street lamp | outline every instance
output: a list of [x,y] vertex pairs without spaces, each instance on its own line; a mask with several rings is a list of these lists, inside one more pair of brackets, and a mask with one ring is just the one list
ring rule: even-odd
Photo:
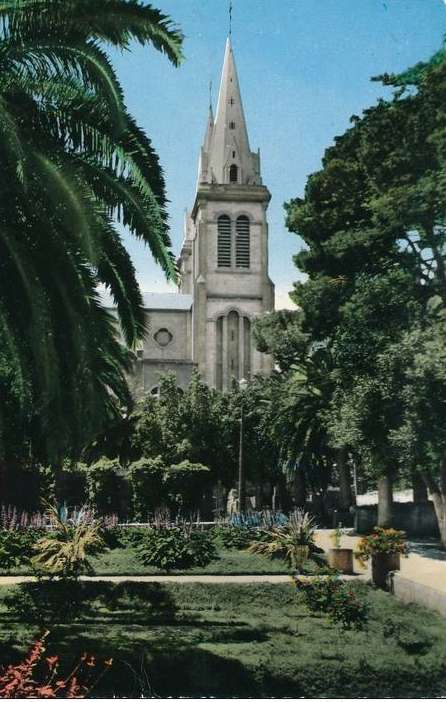
[[246,389],[248,385],[248,381],[242,377],[239,382],[239,388],[241,392],[240,405],[240,427],[239,450],[239,462],[238,485],[239,511],[241,514],[245,512],[246,494],[246,482],[244,466],[243,443],[244,439],[243,412],[243,393]]

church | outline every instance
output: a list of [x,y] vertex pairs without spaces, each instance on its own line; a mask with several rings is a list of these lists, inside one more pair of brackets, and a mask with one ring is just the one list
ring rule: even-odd
[[168,371],[174,372],[180,387],[186,387],[193,370],[197,369],[209,386],[226,391],[233,381],[271,372],[272,362],[270,357],[257,351],[252,340],[252,324],[255,317],[274,309],[274,286],[268,275],[268,226],[266,214],[271,196],[261,177],[260,152],[251,152],[233,50],[229,37],[226,46],[215,119],[210,105],[206,131],[199,159],[197,188],[193,208],[185,215],[184,238],[178,261],[181,276],[178,293],[144,293],[144,303],[149,325],[149,331],[139,351],[135,379],[135,392],[158,394],[159,375]]

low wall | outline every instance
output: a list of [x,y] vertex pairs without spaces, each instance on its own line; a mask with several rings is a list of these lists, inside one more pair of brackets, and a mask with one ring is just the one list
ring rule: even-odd
[[396,572],[392,574],[390,585],[391,592],[399,599],[408,603],[416,603],[439,612],[442,616],[446,617],[446,595],[445,593],[421,583],[416,582],[405,577]]
[[[433,503],[430,501],[425,503],[394,503],[393,508],[394,513],[393,526],[406,532],[408,536],[419,537],[439,537],[439,533]],[[368,533],[377,525],[377,505],[365,505],[355,507],[354,527],[356,532],[360,534]]]

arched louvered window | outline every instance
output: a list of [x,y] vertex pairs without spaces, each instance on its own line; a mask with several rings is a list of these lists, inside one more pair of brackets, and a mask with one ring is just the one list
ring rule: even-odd
[[242,215],[237,218],[236,225],[236,268],[250,268],[250,226],[249,217]]
[[218,218],[217,225],[218,236],[217,239],[217,263],[218,267],[231,267],[232,252],[231,231],[231,221],[229,215],[222,215]]
[[232,164],[230,167],[229,172],[229,179],[230,183],[237,183],[238,181],[238,168],[236,164]]

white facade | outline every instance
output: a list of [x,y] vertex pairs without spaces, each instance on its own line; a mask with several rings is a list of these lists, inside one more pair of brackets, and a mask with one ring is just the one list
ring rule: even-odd
[[179,293],[159,296],[157,302],[145,303],[150,323],[150,332],[139,355],[143,368],[138,373],[145,391],[155,392],[160,371],[173,370],[177,374],[179,385],[186,384],[192,370],[195,366],[209,385],[224,390],[229,388],[232,381],[270,373],[272,368],[270,357],[257,352],[251,339],[252,320],[257,316],[274,309],[274,287],[268,275],[268,225],[265,215],[271,195],[261,181],[259,153],[251,153],[232,47],[227,40],[215,122],[211,107],[205,137],[200,156],[196,198],[191,212],[185,218],[185,236],[179,259],[181,278]]

